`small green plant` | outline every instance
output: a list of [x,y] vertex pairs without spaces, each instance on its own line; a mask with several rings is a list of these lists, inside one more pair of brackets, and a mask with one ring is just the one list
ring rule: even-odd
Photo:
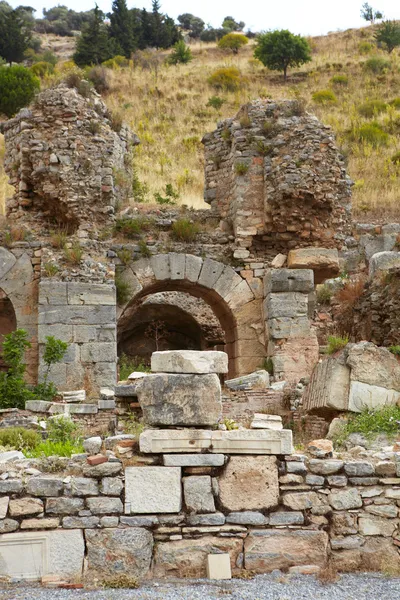
[[348,84],[348,76],[343,74],[339,74],[333,76],[330,81],[332,85],[339,87],[346,87]]
[[139,421],[136,418],[133,414],[128,416],[128,417],[124,419],[124,433],[128,434],[133,435],[137,438],[139,438],[140,434],[142,433],[144,429],[144,425]]
[[332,293],[330,289],[327,285],[322,284],[317,287],[316,295],[318,303],[323,304],[329,304],[332,297]]
[[337,99],[334,93],[330,90],[321,90],[312,94],[312,99],[315,103],[324,105],[329,104],[333,104],[337,102]]
[[352,433],[360,433],[368,439],[372,439],[380,434],[385,434],[391,437],[398,435],[399,431],[400,411],[400,407],[395,405],[385,405],[385,406],[373,409],[369,408],[364,408],[359,414],[350,414],[346,425],[336,441],[337,445],[341,445],[346,438]]
[[400,345],[393,345],[388,348],[390,352],[396,356],[400,356]]
[[51,368],[54,364],[61,362],[67,351],[68,347],[68,343],[65,342],[52,336],[46,336],[46,341],[42,359],[46,367],[43,378],[43,381],[35,386],[33,391],[34,391],[35,396],[41,399],[50,401],[56,396],[58,392],[57,388],[53,382],[49,382],[48,379]]
[[8,427],[10,428],[0,429],[0,445],[6,447],[23,452],[34,448],[42,442],[42,437],[37,431],[23,428],[21,427]]
[[374,45],[369,42],[365,41],[359,43],[358,48],[359,53],[363,55],[369,54],[373,49],[374,47]]
[[79,454],[84,452],[84,449],[81,443],[71,440],[63,442],[55,442],[47,440],[42,442],[29,451],[25,453],[28,458],[40,458],[53,456],[64,457],[71,457],[72,454]]
[[185,44],[184,40],[178,40],[173,47],[172,51],[170,55],[167,60],[168,63],[173,65],[182,64],[186,64],[193,60],[193,56],[190,48]]
[[145,202],[147,195],[149,190],[147,184],[141,182],[138,177],[138,176],[134,167],[132,177],[132,191],[135,202],[141,203]]
[[390,138],[389,134],[385,132],[379,124],[375,122],[366,123],[357,128],[353,132],[353,136],[357,142],[358,141],[365,142],[370,144],[374,147],[387,146]]
[[74,242],[70,248],[64,248],[64,256],[67,263],[71,265],[79,265],[82,259],[83,255],[83,250],[78,242]]
[[239,429],[239,427],[237,423],[234,420],[225,418],[222,422],[223,426],[224,424],[226,428],[229,432],[229,430],[235,430]]
[[234,67],[225,67],[216,69],[208,79],[209,84],[216,89],[221,89],[227,91],[237,91],[241,86],[242,81],[241,78],[241,74],[238,68]]
[[103,588],[110,589],[126,589],[124,588],[134,589],[139,587],[139,583],[136,577],[125,574],[119,574],[105,580],[101,584]]
[[391,160],[395,165],[400,165],[400,151],[399,151],[392,155]]
[[178,192],[174,190],[173,186],[169,183],[170,184],[166,184],[165,192],[165,196],[160,196],[162,195],[158,192],[154,194],[155,201],[159,204],[163,205],[167,204],[172,205],[176,204],[176,200],[180,197]]
[[208,100],[206,107],[207,106],[214,108],[216,110],[220,110],[223,105],[226,101],[225,99],[221,98],[218,96],[211,96]]
[[30,69],[35,76],[41,78],[43,78],[50,75],[55,72],[54,71],[54,67],[51,63],[44,61],[39,61],[30,67]]
[[45,276],[48,277],[52,277],[56,275],[59,271],[59,269],[58,265],[52,262],[45,262],[43,266]]
[[117,252],[117,256],[122,263],[122,264],[127,265],[132,261],[132,251],[127,248],[123,248]]
[[95,135],[99,134],[101,130],[101,126],[99,121],[93,120],[92,119],[89,123],[88,128],[89,132],[93,135]]
[[123,353],[118,362],[119,366],[119,377],[121,381],[126,380],[132,372],[151,372],[150,366],[145,364],[143,357],[130,357]]
[[23,360],[26,350],[32,346],[27,338],[27,332],[22,329],[18,329],[4,336],[3,345],[3,360],[8,370],[0,372],[0,408],[19,408],[24,409],[26,401],[32,399],[33,395],[27,386],[24,380],[24,374],[26,369],[26,365]]
[[50,242],[53,248],[60,249],[64,248],[67,241],[67,232],[62,230],[57,231],[53,232],[51,234]]
[[263,156],[266,156],[272,153],[273,149],[273,146],[269,144],[262,140],[257,140],[255,144],[255,148],[258,153]]
[[221,134],[221,138],[226,142],[229,142],[231,139],[232,135],[230,130],[228,130],[230,129],[226,127],[222,130]]
[[130,285],[123,277],[121,273],[117,273],[115,277],[116,295],[118,305],[121,306],[127,302],[131,298],[132,292]]
[[173,238],[177,241],[190,242],[194,241],[196,237],[200,230],[198,223],[194,223],[188,219],[183,218],[175,221],[172,226],[172,230],[171,234]]
[[56,443],[64,443],[72,440],[76,442],[81,439],[82,429],[80,425],[72,420],[70,417],[62,415],[58,415],[47,420],[46,424],[47,440]]
[[140,255],[145,258],[149,258],[151,256],[151,252],[150,249],[145,240],[140,240],[138,243]]
[[395,98],[389,102],[389,105],[396,109],[396,110],[400,110],[400,97],[397,97]]
[[234,167],[237,175],[241,176],[245,175],[248,171],[249,169],[249,165],[243,162],[236,162]]
[[358,107],[358,113],[364,117],[371,118],[384,112],[387,110],[387,104],[380,100],[370,100],[365,102]]
[[114,228],[115,232],[121,233],[124,237],[129,238],[135,238],[144,231],[148,231],[153,225],[153,220],[142,215],[131,218],[127,217],[123,217],[116,220],[115,226]]
[[391,69],[391,62],[387,59],[380,56],[373,56],[367,60],[364,64],[364,70],[371,72],[375,74],[381,74]]
[[347,336],[335,336],[331,335],[333,336],[328,336],[328,343],[327,354],[333,354],[344,348],[349,342],[349,337]]
[[262,364],[261,368],[268,372],[270,376],[271,375],[272,376],[274,372],[273,361],[271,357],[266,357],[268,358],[265,358]]

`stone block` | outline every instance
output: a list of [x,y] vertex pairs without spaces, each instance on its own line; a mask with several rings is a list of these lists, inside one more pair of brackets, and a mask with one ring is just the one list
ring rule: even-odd
[[53,575],[63,578],[80,581],[82,574],[84,554],[85,550],[82,532],[77,530],[73,531],[53,530],[55,531],[23,532],[19,533],[5,534],[0,537],[0,553],[2,557],[0,564],[0,575],[14,579],[31,580],[38,580],[47,575]]
[[67,300],[69,305],[110,305],[112,306],[116,304],[116,294],[115,285],[75,282],[69,282],[67,285]]
[[140,447],[140,451],[144,453],[175,453],[202,452],[211,447],[211,442],[212,430],[185,429],[181,430],[160,430],[148,429],[141,433],[139,440]]
[[392,519],[382,518],[375,516],[371,516],[367,515],[365,516],[360,516],[358,521],[359,525],[359,531],[361,535],[368,536],[375,536],[392,537],[393,534],[397,527],[399,522],[398,519]]
[[360,494],[358,490],[354,488],[349,488],[344,490],[335,490],[330,493],[328,497],[329,504],[336,510],[346,510],[358,508],[362,507],[362,500]]
[[12,269],[16,262],[16,257],[4,247],[0,247],[0,279],[3,279],[6,274]]
[[98,402],[98,409],[101,410],[113,410],[116,408],[116,404],[115,400],[106,400],[100,399]]
[[10,478],[11,479],[4,480],[0,480],[0,494],[17,494],[21,493],[23,489],[23,485],[22,480],[18,479],[14,479]]
[[0,534],[9,533],[16,531],[19,527],[19,522],[13,519],[5,518],[4,519],[0,519]]
[[242,278],[229,266],[226,266],[216,282],[213,289],[218,294],[223,298],[229,294],[232,290],[242,282]]
[[328,555],[328,545],[329,539],[327,533],[322,531],[283,530],[252,530],[247,537],[244,544],[245,569],[262,573],[270,572],[276,569],[285,570],[291,567],[310,564],[322,566],[326,563]]
[[203,514],[195,514],[187,516],[187,522],[189,526],[217,526],[225,524],[225,515],[219,512],[217,513]]
[[92,363],[105,362],[109,362],[113,363],[116,362],[117,355],[116,354],[116,342],[97,342],[95,343],[89,343],[81,345],[81,358],[82,362]]
[[102,446],[102,438],[99,436],[93,436],[95,437],[86,438],[83,442],[84,451],[90,455],[94,455],[100,452],[100,450]]
[[288,317],[272,318],[267,321],[267,327],[269,339],[303,338],[310,336],[310,324],[307,316],[303,316],[294,318]]
[[9,497],[7,496],[5,496],[0,498],[0,520],[2,520],[6,518],[9,505]]
[[161,280],[170,279],[170,273],[169,254],[160,254],[151,257],[150,262],[151,267],[157,280]]
[[89,509],[92,513],[97,514],[118,514],[123,513],[123,505],[120,498],[103,497],[97,497],[95,498],[87,498],[86,502]]
[[202,266],[203,262],[201,257],[185,254],[185,279],[193,283],[196,283],[198,279]]
[[101,478],[109,476],[113,476],[119,474],[122,468],[122,464],[119,462],[107,462],[96,466],[84,465],[83,468],[83,475],[86,477]]
[[41,280],[39,284],[39,305],[63,306],[67,305],[67,283],[63,282],[47,281]]
[[270,293],[264,302],[264,314],[266,319],[279,319],[283,317],[297,318],[302,317],[307,317],[308,313],[308,294],[305,294],[297,292],[283,292],[279,293]]
[[210,289],[214,289],[215,284],[221,275],[224,269],[224,264],[209,258],[204,258],[202,268],[198,280],[198,284]]
[[45,324],[50,325],[64,324],[71,325],[79,325],[83,323],[86,325],[107,325],[116,321],[116,306],[85,306],[71,305],[67,306],[39,307],[38,321],[39,325]]
[[80,498],[58,497],[60,498],[47,498],[46,503],[46,513],[50,514],[63,515],[73,515],[77,513],[84,508],[84,501]]
[[358,343],[347,346],[347,356],[346,363],[351,369],[351,380],[374,386],[400,391],[400,365],[395,357],[387,348],[379,347],[372,343],[363,341]]
[[38,340],[39,344],[46,344],[46,336],[53,336],[60,340],[69,343],[75,342],[79,341],[75,339],[73,332],[73,326],[64,324],[64,325],[57,324],[59,325],[41,325],[38,330]]
[[375,471],[374,466],[372,463],[364,461],[346,461],[344,465],[344,470],[347,475],[353,477],[367,477],[373,475]]
[[181,469],[178,467],[127,467],[125,470],[125,499],[126,505],[129,509],[128,513],[135,514],[178,513],[180,511],[182,503],[181,484]]
[[226,580],[232,578],[231,566],[230,561],[230,555],[226,553],[227,554],[209,554],[207,557],[207,578],[215,580]]
[[267,269],[264,278],[264,296],[267,297],[270,293],[295,292],[300,292],[304,294],[308,294],[314,290],[314,272],[310,269]]
[[316,284],[321,283],[327,279],[332,278],[337,276],[339,272],[339,257],[337,249],[332,249],[312,247],[302,248],[289,251],[288,258],[288,267],[291,269],[312,269],[314,272],[314,279]]
[[171,426],[175,425],[182,426],[215,425],[221,417],[222,410],[221,397],[221,389],[219,379],[216,374],[202,375],[174,374],[157,373],[142,379],[137,387],[138,399],[142,409],[145,422],[151,425],[166,425]]
[[44,511],[44,505],[41,499],[35,498],[20,498],[18,499],[11,499],[9,505],[9,513],[11,517],[15,517],[37,515]]
[[75,496],[83,497],[86,496],[95,496],[99,493],[97,480],[87,477],[71,477],[71,493]]
[[278,512],[271,512],[269,515],[269,522],[270,526],[280,526],[303,525],[304,523],[304,516],[302,512],[298,511],[280,511]]
[[224,471],[218,480],[219,486],[219,496],[221,504],[228,510],[233,512],[245,510],[249,511],[265,510],[273,507],[277,505],[279,496],[278,473],[275,457],[259,456],[232,456]]
[[262,413],[255,413],[253,420],[251,423],[251,429],[266,429],[279,430],[283,430],[282,417],[275,415],[269,415]]
[[219,467],[224,465],[224,454],[174,454],[170,455],[166,454],[163,457],[163,462],[164,466],[177,467]]
[[282,501],[284,506],[289,508],[295,511],[300,511],[307,510],[311,509],[319,504],[320,500],[318,494],[314,491],[306,491],[300,492],[286,493],[283,497]]
[[293,452],[292,439],[292,430],[283,430],[279,431],[273,430],[233,430],[229,431],[212,431],[212,452],[228,454],[272,454],[277,455],[284,454],[288,455]]
[[269,387],[269,375],[267,371],[263,370],[259,370],[248,375],[244,375],[233,379],[226,380],[224,383],[225,386],[232,390],[241,390],[260,389],[264,389]]
[[106,450],[113,450],[116,446],[120,445],[124,442],[133,442],[136,440],[136,436],[131,434],[118,434],[120,435],[111,436],[106,438],[104,444],[105,442],[105,446]]
[[48,411],[52,405],[52,403],[50,402],[38,400],[31,400],[26,402],[25,409],[34,412],[44,413],[48,412]]
[[130,527],[152,527],[159,524],[159,520],[157,516],[138,516],[134,517],[128,516],[120,516],[120,522],[122,525],[126,525]]
[[351,381],[348,406],[348,410],[354,412],[361,412],[367,408],[371,409],[381,407],[387,405],[396,405],[400,400],[400,392],[393,389],[388,389],[384,387],[380,387],[371,385],[357,381]]
[[32,518],[23,520],[20,525],[20,529],[23,530],[46,529],[53,529],[59,527],[59,519],[54,517],[52,518]]
[[232,311],[240,308],[244,305],[254,300],[254,295],[246,280],[242,280],[242,282],[224,296],[224,299]]
[[100,490],[103,495],[113,496],[117,496],[119,497],[124,487],[124,485],[121,479],[113,477],[107,477],[102,479],[101,486]]
[[319,459],[309,459],[308,466],[311,472],[320,475],[330,475],[338,473],[343,467],[345,463],[341,460],[335,459],[329,459],[325,460]]
[[62,527],[65,529],[87,529],[98,528],[100,521],[99,517],[95,516],[82,517],[74,516],[70,516],[68,517],[64,517],[62,521]]
[[259,526],[268,525],[269,519],[259,512],[255,511],[243,511],[241,512],[233,512],[228,514],[226,518],[226,522],[241,525],[246,525]]
[[371,258],[369,264],[369,276],[371,279],[380,273],[386,272],[391,268],[400,266],[400,253],[392,251],[384,251],[374,254]]
[[211,351],[177,350],[175,351],[170,351],[154,352],[151,357],[151,366],[152,372],[160,373],[197,374],[224,373],[228,373],[228,356],[225,352]]
[[116,529],[88,530],[85,533],[87,552],[87,572],[89,577],[96,577],[102,580],[114,577],[119,573],[126,573],[130,576],[144,578],[148,573],[150,568],[153,550],[153,535],[144,528],[134,528]]
[[59,496],[63,489],[63,479],[59,478],[51,477],[40,476],[28,479],[26,486],[27,494],[34,496],[47,497],[54,497]]
[[13,462],[14,461],[25,458],[24,454],[20,451],[12,450],[8,451],[2,452],[0,454],[0,464],[3,463]]
[[183,280],[185,277],[185,263],[186,255],[173,252],[169,254],[170,278],[173,280]]
[[210,476],[192,476],[183,478],[183,483],[185,504],[187,509],[190,513],[210,513],[215,512],[215,507],[214,498],[212,493],[211,478]]

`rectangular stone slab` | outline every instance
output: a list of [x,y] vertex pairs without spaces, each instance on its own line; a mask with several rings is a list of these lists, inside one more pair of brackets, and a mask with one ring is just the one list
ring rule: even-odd
[[166,467],[154,466],[152,467],[127,467],[125,470],[125,514],[146,514],[169,513],[177,513],[181,510],[182,501],[181,478],[181,469],[178,467]]
[[215,351],[176,350],[178,351],[171,351],[153,352],[151,359],[151,368],[153,373],[172,373],[193,374],[228,373],[228,356],[225,352]]
[[159,430],[149,429],[141,433],[139,442],[140,444],[140,451],[144,453],[186,453],[201,452],[205,449],[209,449],[211,445],[211,430],[202,430],[190,429],[176,430],[172,429],[168,430]]
[[173,455],[165,454],[163,457],[164,466],[189,467],[207,466],[216,467],[224,465],[224,454],[181,454]]

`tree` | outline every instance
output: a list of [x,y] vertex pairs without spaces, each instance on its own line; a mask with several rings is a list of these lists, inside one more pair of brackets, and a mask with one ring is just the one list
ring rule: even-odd
[[375,38],[379,45],[383,44],[386,48],[389,54],[393,51],[395,47],[400,46],[400,23],[395,21],[388,21],[390,20],[384,22],[380,25],[378,30],[375,34]]
[[96,4],[96,6],[91,20],[83,29],[81,35],[77,41],[76,50],[73,56],[73,59],[77,65],[82,67],[88,65],[99,64],[112,57],[112,52],[109,41],[107,30],[103,22],[103,18]]
[[225,17],[222,24],[222,28],[228,31],[229,32],[238,31],[242,31],[245,25],[245,22],[241,21],[240,22],[236,22],[234,18],[230,16],[226,16],[228,17]]
[[185,44],[184,40],[180,40],[173,46],[173,50],[168,59],[168,63],[176,65],[180,63],[185,64],[193,60],[193,56],[190,48]]
[[8,117],[11,117],[21,109],[29,104],[40,87],[40,82],[38,78],[34,76],[31,70],[19,65],[9,67],[0,67],[0,113],[4,114]]
[[374,25],[375,20],[379,20],[383,18],[383,14],[380,10],[376,10],[369,5],[367,1],[362,5],[360,13],[362,18],[368,22],[369,22]]
[[190,37],[194,38],[198,38],[204,30],[205,26],[204,21],[200,18],[195,16],[190,13],[185,13],[178,16],[178,21],[180,25],[183,29],[188,30]]
[[109,37],[113,44],[113,53],[116,55],[123,55],[128,59],[137,46],[134,36],[133,29],[132,16],[127,7],[126,0],[114,0],[112,6],[112,12],[108,14],[110,20]]
[[229,33],[224,36],[219,40],[218,45],[221,49],[227,49],[232,50],[233,54],[237,54],[240,48],[248,43],[248,39],[245,35],[241,34],[233,33]]
[[24,58],[24,54],[29,46],[31,39],[31,31],[24,21],[23,17],[18,9],[10,11],[0,11],[0,57],[7,61],[10,65],[14,62],[22,62]]
[[279,30],[264,33],[258,36],[256,43],[257,45],[253,55],[271,70],[283,71],[285,83],[287,79],[287,68],[298,66],[307,62],[311,61],[311,50],[306,39],[287,30]]

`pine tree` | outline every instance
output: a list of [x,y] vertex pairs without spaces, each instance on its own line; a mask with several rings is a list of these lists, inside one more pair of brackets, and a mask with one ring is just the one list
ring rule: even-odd
[[128,58],[129,58],[136,48],[137,44],[134,37],[133,26],[133,21],[131,12],[127,8],[126,0],[114,0],[112,6],[112,11],[108,16],[110,20],[109,35],[111,41],[112,41],[115,54],[121,54]]
[[81,35],[78,40],[73,59],[78,66],[84,66],[88,65],[99,64],[112,57],[113,53],[111,47],[108,37],[108,33],[103,21],[103,17],[96,4],[93,14],[93,18],[83,29]]
[[163,19],[162,15],[160,11],[161,6],[158,0],[152,0],[152,46],[155,46],[157,48],[165,47],[163,44]]
[[6,11],[0,13],[0,56],[9,63],[16,62],[22,62],[24,58],[24,53],[27,49],[31,40],[31,36],[30,29],[26,25],[18,10]]

